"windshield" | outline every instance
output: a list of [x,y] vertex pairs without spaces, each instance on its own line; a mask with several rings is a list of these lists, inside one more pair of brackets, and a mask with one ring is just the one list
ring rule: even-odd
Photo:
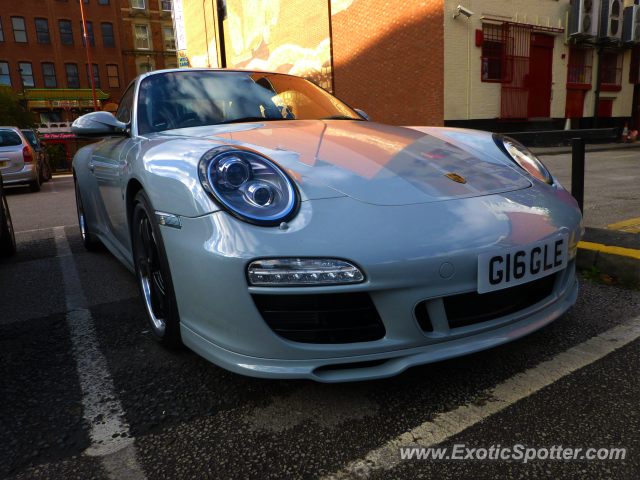
[[15,132],[10,130],[0,130],[0,147],[17,146],[22,144],[22,140],[19,135]]
[[25,137],[30,143],[34,147],[38,145],[38,143],[34,132],[32,131],[25,131],[23,130],[22,132]]
[[363,120],[355,111],[321,88],[302,78],[282,74],[208,71],[192,71],[188,72],[169,72],[150,76],[141,81],[138,103],[138,129],[140,134],[190,127],[248,121],[281,120],[340,119]]

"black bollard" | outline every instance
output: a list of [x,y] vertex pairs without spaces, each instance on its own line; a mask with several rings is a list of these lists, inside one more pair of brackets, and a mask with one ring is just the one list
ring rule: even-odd
[[584,193],[585,167],[585,139],[581,138],[574,138],[572,141],[572,154],[571,177],[571,194],[578,203],[581,213],[583,213]]

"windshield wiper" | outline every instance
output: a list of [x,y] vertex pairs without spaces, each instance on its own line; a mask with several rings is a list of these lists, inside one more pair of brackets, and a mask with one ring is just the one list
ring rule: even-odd
[[333,116],[325,117],[318,119],[321,120],[333,119],[338,120],[347,120],[366,121],[360,118],[355,118],[350,116],[344,115],[335,115]]
[[226,120],[225,121],[216,123],[215,125],[235,123],[251,122],[258,121],[269,121],[290,120],[286,118],[274,117],[263,118],[265,117],[259,117],[246,117],[234,119]]

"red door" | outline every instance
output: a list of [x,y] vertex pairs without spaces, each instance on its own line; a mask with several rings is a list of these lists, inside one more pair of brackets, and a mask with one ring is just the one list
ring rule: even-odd
[[550,113],[551,92],[552,80],[552,66],[553,44],[554,37],[535,32],[531,36],[530,64],[529,69],[529,91],[528,114],[528,118],[550,118]]
[[613,99],[599,99],[598,108],[598,117],[611,117],[612,113]]

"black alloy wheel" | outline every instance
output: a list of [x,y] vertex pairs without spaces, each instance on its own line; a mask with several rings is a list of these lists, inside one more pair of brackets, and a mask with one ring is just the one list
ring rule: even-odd
[[132,229],[132,241],[136,275],[147,319],[154,337],[164,348],[175,349],[182,346],[179,317],[172,279],[159,226],[155,218],[154,211],[145,193],[141,191],[135,196]]
[[50,167],[48,163],[43,161],[42,166],[41,164],[40,178],[40,182],[41,184],[46,182],[50,180],[52,175],[51,176],[51,172]]
[[0,257],[7,257],[16,253],[17,249],[15,238],[14,230],[7,200],[3,188],[1,174],[0,176]]

